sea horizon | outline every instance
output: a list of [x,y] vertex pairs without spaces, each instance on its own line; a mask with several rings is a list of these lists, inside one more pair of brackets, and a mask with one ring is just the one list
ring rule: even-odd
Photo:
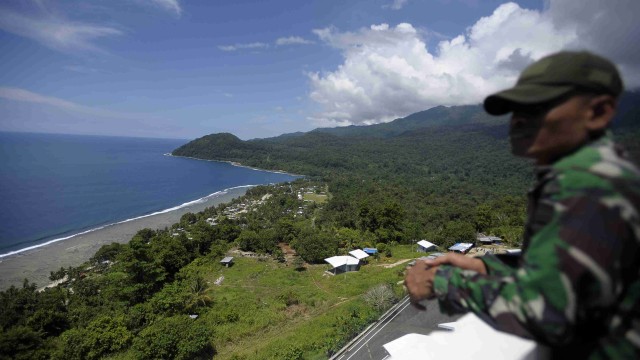
[[274,171],[261,170],[221,161],[214,161],[172,156],[171,151],[190,140],[116,136],[11,132],[0,132],[0,160],[4,165],[0,171],[0,259],[115,225],[158,214],[174,211],[223,195],[228,191],[237,188],[291,181],[300,176]]

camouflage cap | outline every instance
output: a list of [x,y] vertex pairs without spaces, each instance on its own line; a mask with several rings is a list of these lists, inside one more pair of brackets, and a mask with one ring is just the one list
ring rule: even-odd
[[610,61],[600,56],[585,51],[579,52],[563,51],[540,59],[523,70],[515,86],[491,95],[484,100],[484,108],[490,115],[501,115],[511,112],[512,104],[539,104],[554,100],[567,94],[574,90],[579,90],[597,93],[610,94],[617,97],[623,90],[623,83],[616,66]]

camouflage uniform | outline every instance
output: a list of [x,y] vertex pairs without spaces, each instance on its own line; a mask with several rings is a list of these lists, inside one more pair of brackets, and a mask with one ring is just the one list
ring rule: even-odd
[[615,147],[609,133],[551,164],[538,169],[537,183],[529,193],[528,221],[525,231],[522,256],[517,267],[510,267],[496,256],[488,255],[482,258],[488,271],[487,275],[448,266],[440,266],[434,280],[434,291],[439,301],[441,310],[450,314],[471,311],[497,329],[532,339],[552,347],[554,355],[570,355],[574,358],[640,358],[640,219],[640,172]]

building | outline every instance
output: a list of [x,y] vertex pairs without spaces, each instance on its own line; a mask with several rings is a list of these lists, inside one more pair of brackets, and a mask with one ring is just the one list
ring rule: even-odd
[[450,251],[465,254],[472,248],[473,248],[474,244],[470,243],[457,243],[447,249]]
[[357,250],[350,251],[349,254],[357,259],[362,261],[363,260],[369,257],[369,254],[368,254],[364,251],[360,249],[355,249]]
[[500,237],[492,236],[478,236],[477,239],[483,245],[498,244],[502,244],[502,240]]
[[436,245],[426,240],[421,240],[417,242],[418,248],[417,247],[417,252],[424,252],[433,251],[437,250],[437,249]]
[[325,259],[325,262],[329,263],[333,268],[329,271],[335,275],[342,273],[353,271],[358,271],[360,266],[360,261],[354,257],[350,256],[335,256]]
[[374,255],[378,253],[378,252],[377,248],[366,248],[366,247],[362,250],[366,253],[370,255]]
[[233,265],[233,257],[225,257],[219,262],[223,265],[225,265],[225,267],[229,267]]

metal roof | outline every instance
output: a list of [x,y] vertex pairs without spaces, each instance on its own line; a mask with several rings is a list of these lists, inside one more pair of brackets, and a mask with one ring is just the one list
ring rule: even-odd
[[501,241],[503,240],[499,237],[493,236],[481,236],[476,239],[482,242],[490,242]]
[[359,264],[359,260],[351,256],[333,256],[335,257],[326,258],[325,261],[333,266],[334,268],[345,265],[355,265]]
[[471,243],[457,243],[452,246],[448,248],[448,250],[453,251],[461,251],[463,252],[469,250],[474,245]]
[[233,261],[233,257],[226,257],[224,258],[219,262],[224,263],[231,262]]
[[417,242],[417,244],[423,247],[429,249],[427,248],[435,247],[436,245],[426,240],[421,240]]
[[361,260],[362,259],[369,257],[369,254],[360,249],[356,249],[356,250],[351,251],[348,253],[357,259]]

